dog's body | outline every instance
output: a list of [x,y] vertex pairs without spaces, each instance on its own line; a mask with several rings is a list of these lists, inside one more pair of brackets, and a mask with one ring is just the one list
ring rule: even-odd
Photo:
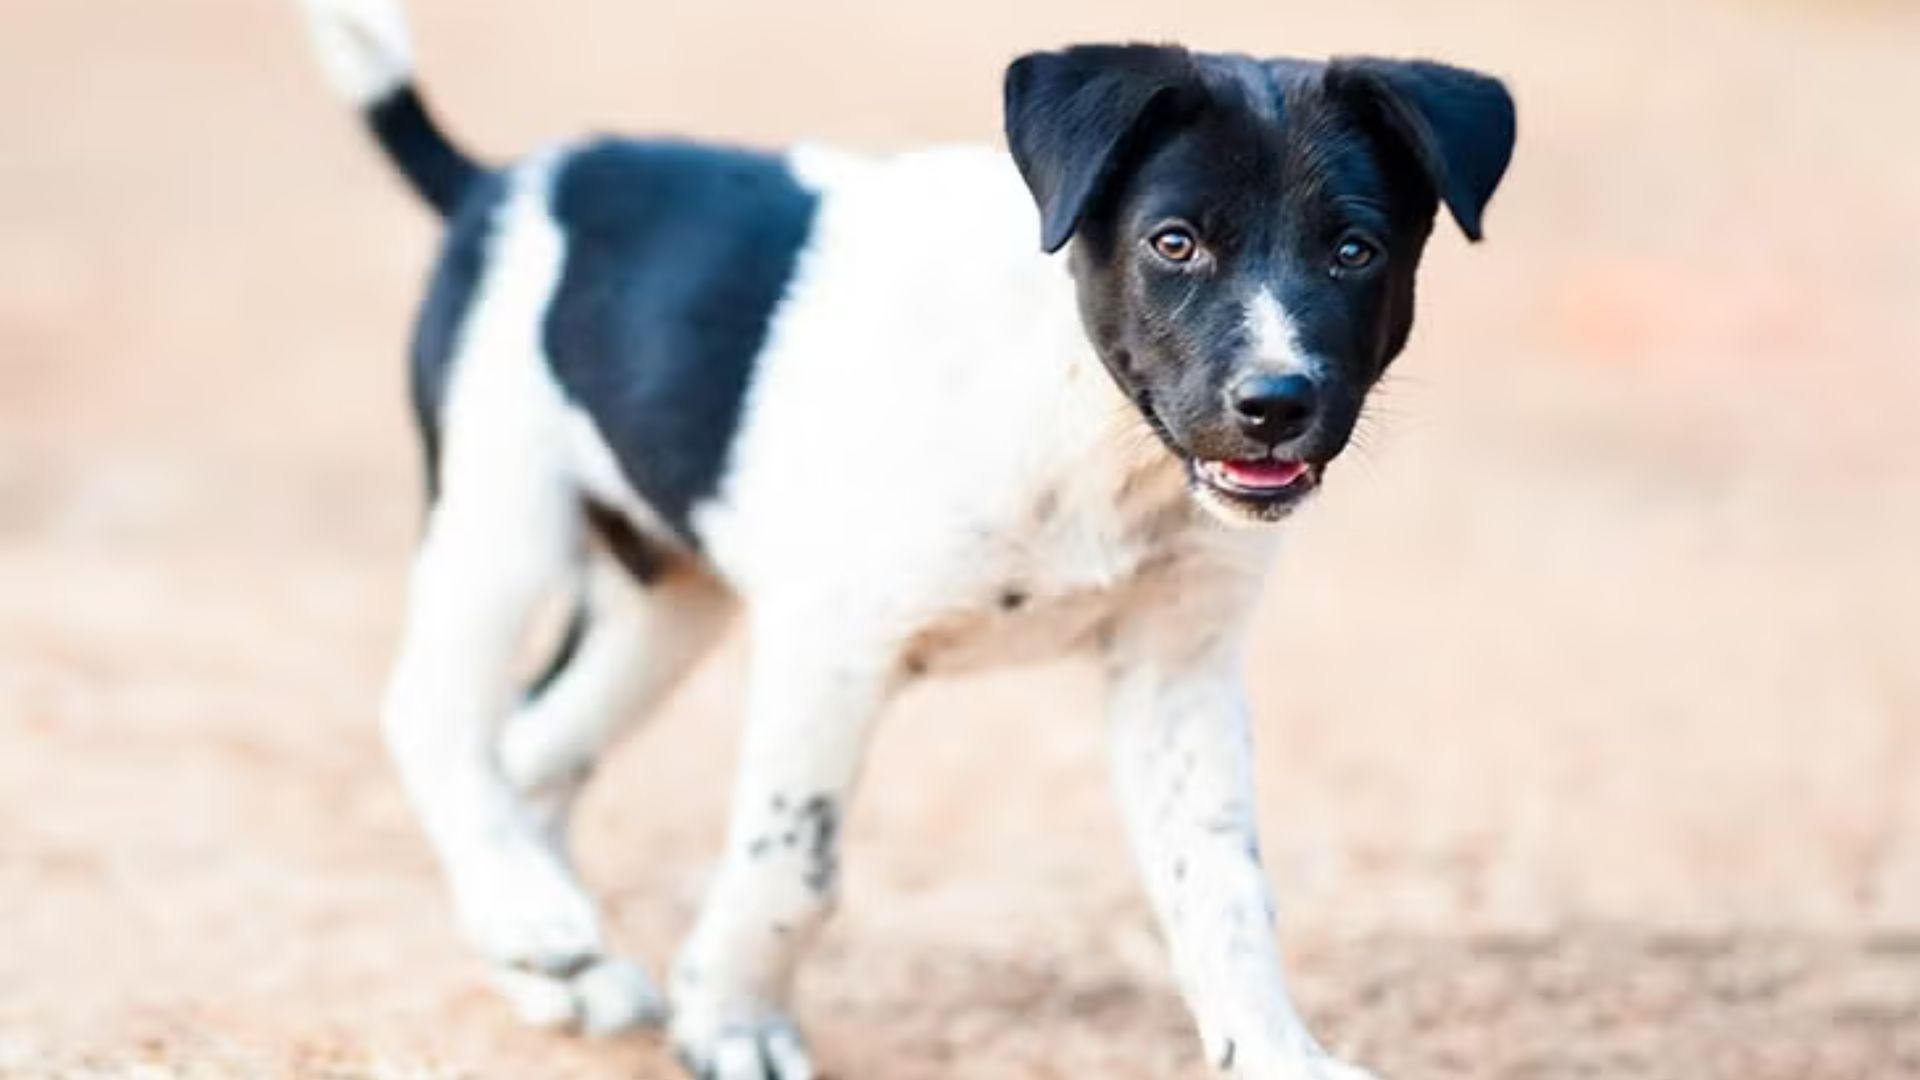
[[[483,170],[446,143],[413,95],[403,25],[387,0],[310,0],[325,62],[422,195],[450,218],[449,235],[416,338],[413,387],[434,497],[385,718],[397,765],[452,883],[463,922],[523,1015],[603,1031],[650,1019],[660,1005],[644,975],[606,952],[596,912],[567,861],[564,832],[569,808],[599,752],[668,690],[739,606],[754,648],[747,739],[723,871],[671,981],[674,1041],[692,1070],[724,1080],[811,1077],[812,1067],[784,1010],[793,964],[835,893],[838,829],[874,718],[897,687],[918,674],[1087,651],[1110,670],[1117,778],[1135,845],[1210,1059],[1230,1076],[1309,1080],[1359,1075],[1322,1055],[1287,1002],[1256,845],[1239,643],[1274,537],[1219,518],[1276,519],[1315,483],[1411,320],[1411,272],[1438,199],[1472,231],[1506,157],[1462,208],[1441,178],[1382,209],[1378,252],[1359,251],[1300,303],[1273,264],[1208,327],[1191,278],[1168,314],[1150,306],[1163,281],[1122,265],[1110,236],[1129,209],[1098,202],[1104,158],[1087,178],[1060,148],[1091,131],[1109,158],[1125,140],[1085,113],[1094,98],[1124,103],[1128,86],[1097,85],[1117,63],[1167,85],[1175,50],[1096,50],[1027,58],[1009,75],[1009,126],[1016,154],[954,148],[873,160],[806,149],[779,157],[677,143],[607,141],[553,148],[500,171]],[[542,600],[570,588],[580,609],[561,658],[523,700],[512,667]],[[1232,352],[1226,427],[1194,374],[1144,357],[1185,348]],[[1152,230],[1152,267],[1225,279],[1229,250]],[[1183,150],[1139,163],[1142,192],[1178,187]],[[1274,94],[1325,72],[1296,64],[1263,76]],[[1253,69],[1237,58],[1206,69],[1209,93]],[[1071,259],[1036,249],[1031,229],[1038,200],[1049,250],[1081,237]],[[1382,152],[1351,150],[1361,174]]]

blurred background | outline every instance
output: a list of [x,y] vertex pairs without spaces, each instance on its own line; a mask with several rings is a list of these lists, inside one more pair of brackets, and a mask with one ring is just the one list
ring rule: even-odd
[[[1477,249],[1443,228],[1423,275],[1423,316],[1367,436],[1293,534],[1256,637],[1262,816],[1298,993],[1324,1039],[1395,1079],[1592,1077],[1859,1080],[1920,1076],[1920,9],[1909,3],[1761,0],[1255,2],[722,0],[700,5],[583,0],[411,0],[426,90],[461,139],[496,159],[588,128],[882,148],[998,137],[999,70],[1016,52],[1078,40],[1145,38],[1257,53],[1429,54],[1507,77],[1521,105],[1520,151]],[[434,870],[378,749],[373,709],[393,638],[421,484],[402,404],[402,342],[436,232],[320,82],[290,5],[252,0],[6,0],[0,44],[0,1076],[669,1077],[666,1056],[647,1039],[588,1045],[519,1030],[454,937]],[[1092,674],[1062,666],[916,690],[887,726],[851,836],[846,906],[802,980],[800,1009],[829,1071],[846,1078],[1196,1078],[1195,1056],[1109,806]],[[604,773],[584,810],[584,856],[621,942],[659,968],[685,928],[719,840],[745,662],[736,641]]]

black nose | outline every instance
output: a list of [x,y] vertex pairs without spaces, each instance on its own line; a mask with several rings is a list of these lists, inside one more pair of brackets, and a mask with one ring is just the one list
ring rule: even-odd
[[1231,407],[1242,430],[1251,437],[1274,446],[1297,437],[1311,427],[1318,405],[1318,392],[1315,383],[1305,375],[1295,374],[1275,375],[1263,374],[1244,377],[1231,388],[1229,395]]

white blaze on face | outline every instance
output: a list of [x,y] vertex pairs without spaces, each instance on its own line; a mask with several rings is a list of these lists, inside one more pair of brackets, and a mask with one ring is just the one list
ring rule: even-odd
[[1253,295],[1246,307],[1245,322],[1249,337],[1248,368],[1264,373],[1312,375],[1313,366],[1301,345],[1296,325],[1270,289],[1263,288]]

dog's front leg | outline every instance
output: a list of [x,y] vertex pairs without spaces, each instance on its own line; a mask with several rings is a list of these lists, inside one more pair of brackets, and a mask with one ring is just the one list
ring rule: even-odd
[[717,1080],[811,1080],[815,1073],[786,1008],[795,963],[833,905],[837,893],[840,833],[873,723],[893,678],[890,653],[846,630],[847,613],[824,608],[815,612],[755,613],[752,626],[754,657],[742,758],[723,863],[695,929],[676,962],[672,979],[673,1037],[682,1060],[695,1076]]
[[1329,1058],[1322,1052],[1292,1005],[1280,964],[1271,893],[1259,856],[1249,725],[1235,647],[1216,643],[1193,649],[1156,634],[1118,640],[1110,702],[1117,786],[1144,881],[1170,947],[1177,979],[1192,1010],[1207,1057],[1222,1075],[1253,1080],[1363,1080],[1367,1074]]

